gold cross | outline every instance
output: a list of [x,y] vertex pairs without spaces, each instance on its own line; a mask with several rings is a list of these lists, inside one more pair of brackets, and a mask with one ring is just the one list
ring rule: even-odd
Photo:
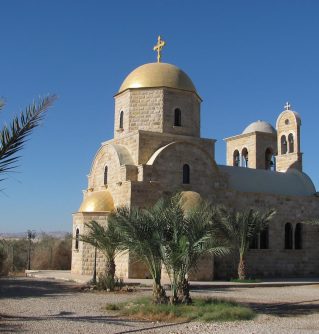
[[154,51],[157,51],[157,62],[161,62],[161,52],[163,48],[166,44],[166,42],[162,40],[161,41],[161,36],[158,36],[158,41],[157,43],[153,48]]

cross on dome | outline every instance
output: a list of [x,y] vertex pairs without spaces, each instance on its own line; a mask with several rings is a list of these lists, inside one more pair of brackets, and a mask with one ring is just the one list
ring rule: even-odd
[[291,110],[291,104],[287,101],[284,107],[286,111],[287,110]]
[[160,38],[162,37],[160,36],[158,36],[158,40],[156,45],[153,48],[154,51],[157,51],[157,61],[158,63],[161,62],[161,52],[163,48],[166,44],[166,42]]

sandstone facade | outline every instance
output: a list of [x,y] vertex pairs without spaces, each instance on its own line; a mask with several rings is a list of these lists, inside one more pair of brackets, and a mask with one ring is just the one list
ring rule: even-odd
[[[84,198],[80,210],[73,214],[73,240],[72,273],[89,274],[93,273],[94,251],[92,246],[76,241],[77,235],[86,233],[85,223],[94,220],[101,224],[106,224],[109,212],[120,205],[146,207],[155,203],[161,196],[180,191],[191,191],[199,193],[201,197],[214,203],[237,208],[276,208],[277,214],[269,227],[267,249],[258,241],[257,248],[249,250],[248,263],[249,275],[261,277],[287,276],[319,276],[319,246],[317,241],[319,234],[318,228],[310,225],[303,224],[301,232],[301,247],[295,247],[296,242],[292,239],[292,249],[287,249],[285,242],[286,224],[290,222],[292,229],[292,238],[294,238],[297,224],[319,216],[319,199],[311,180],[302,173],[302,164],[300,148],[300,116],[287,107],[279,117],[275,130],[271,125],[257,122],[247,128],[247,132],[227,139],[227,167],[216,165],[214,148],[216,140],[200,138],[200,106],[201,100],[197,92],[189,82],[181,81],[185,76],[184,72],[180,76],[180,70],[169,65],[161,82],[153,87],[151,78],[145,78],[145,70],[141,76],[141,82],[147,82],[147,86],[142,86],[137,83],[122,90],[115,96],[115,108],[114,139],[103,142],[94,159],[88,178],[88,187],[84,192]],[[199,270],[190,274],[193,279],[208,280],[229,277],[234,274],[236,259],[231,256],[222,259],[205,257],[199,266]],[[117,257],[117,277],[143,278],[150,276],[144,266],[126,253]],[[248,155],[248,168],[244,175],[247,179],[238,180],[237,174],[242,165],[243,153]],[[104,258],[98,251],[97,262],[97,272],[103,272]],[[152,76],[152,68],[157,71],[157,64],[147,64],[147,75]],[[190,172],[188,182],[185,182],[184,165],[187,165]],[[267,188],[262,184],[266,178]],[[165,64],[161,64],[161,69],[165,70]],[[246,183],[251,179],[253,186]],[[238,150],[239,160],[235,159]]]

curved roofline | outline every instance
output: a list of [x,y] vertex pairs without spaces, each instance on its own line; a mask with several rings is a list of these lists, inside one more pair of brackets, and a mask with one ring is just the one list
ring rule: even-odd
[[195,147],[206,155],[211,163],[212,167],[218,172],[219,172],[217,165],[214,159],[203,149],[197,145],[186,141],[175,141],[161,147],[155,151],[147,162],[146,165],[153,165],[156,161],[160,154],[169,147],[174,145],[183,144],[187,144],[187,145]]
[[119,89],[118,94],[128,89],[143,88],[149,87],[150,88],[164,87],[180,89],[180,90],[189,91],[193,92],[197,94],[197,90],[193,82],[186,72],[185,72],[174,64],[158,62],[153,62],[149,63],[143,64],[134,69],[126,76]]
[[[255,132],[259,132],[271,134],[275,135],[277,132],[275,128],[268,122],[263,120],[258,120],[251,123],[247,126],[245,128],[242,133],[242,134],[246,134]],[[251,127],[253,129],[248,129]],[[260,127],[260,129],[257,128]]]
[[89,192],[86,194],[82,202],[78,211],[79,212],[89,213],[96,212],[111,212],[115,209],[113,197],[108,189],[107,189],[105,190],[104,190]]
[[239,167],[220,165],[217,167],[228,176],[228,184],[230,189],[245,193],[268,193],[274,195],[301,196],[311,196],[315,195],[316,191],[315,187],[309,176],[296,170],[290,170],[286,172],[276,172],[267,170]]
[[299,113],[296,112],[292,110],[285,110],[281,112],[277,119],[276,124],[276,129],[278,129],[279,121],[285,113],[289,113],[289,112],[294,114],[296,123],[297,125],[301,126],[301,118],[299,114]]
[[107,146],[113,148],[117,155],[118,159],[119,165],[134,165],[134,162],[129,151],[126,146],[118,144],[114,144],[110,142],[106,142],[106,143],[101,145],[95,155],[90,169],[89,176],[92,172],[94,168],[94,166],[97,160],[99,155],[104,147]]

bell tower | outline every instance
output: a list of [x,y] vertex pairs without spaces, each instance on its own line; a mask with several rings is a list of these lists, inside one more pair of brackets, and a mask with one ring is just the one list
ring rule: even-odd
[[278,154],[276,159],[277,171],[281,172],[285,172],[290,169],[295,169],[302,172],[302,154],[300,150],[300,132],[301,120],[299,114],[291,109],[291,105],[287,102],[285,106],[284,105],[284,110],[279,116],[276,123],[277,137]]

